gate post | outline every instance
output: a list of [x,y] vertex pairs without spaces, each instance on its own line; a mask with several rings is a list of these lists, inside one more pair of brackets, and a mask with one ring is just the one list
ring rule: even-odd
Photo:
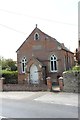
[[59,85],[61,92],[63,89],[63,77],[59,77]]
[[47,77],[46,79],[47,81],[48,91],[51,91],[52,89],[52,84],[51,77]]
[[3,80],[6,79],[2,77],[1,79],[0,77],[0,92],[4,91],[3,90]]

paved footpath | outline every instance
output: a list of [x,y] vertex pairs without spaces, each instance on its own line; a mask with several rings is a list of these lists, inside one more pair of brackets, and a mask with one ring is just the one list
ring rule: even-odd
[[5,99],[9,99],[22,100],[22,99],[27,100],[33,100],[37,102],[43,102],[53,104],[60,104],[65,105],[76,106],[77,108],[78,104],[78,94],[76,93],[72,93],[58,92],[59,93],[53,92],[0,92],[0,98],[1,100]]

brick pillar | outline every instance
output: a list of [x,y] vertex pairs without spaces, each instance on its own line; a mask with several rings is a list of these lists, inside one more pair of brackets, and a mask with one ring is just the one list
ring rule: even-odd
[[47,82],[48,91],[51,91],[52,89],[52,84],[51,77],[48,77],[46,78]]
[[0,92],[3,91],[3,82],[4,78],[2,78],[4,77],[0,78]]
[[63,89],[63,77],[59,77],[59,85],[61,92]]

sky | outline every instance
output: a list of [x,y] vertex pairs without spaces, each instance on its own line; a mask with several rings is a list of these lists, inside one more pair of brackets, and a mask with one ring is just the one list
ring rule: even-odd
[[78,46],[78,4],[79,0],[0,0],[0,56],[1,56],[7,59],[10,58],[14,60],[17,60],[17,56],[16,51],[25,40],[30,34],[32,32],[36,25],[37,24],[39,29],[40,29],[47,34],[56,39],[61,43],[64,43],[65,46],[73,52],[75,51],[75,50]]

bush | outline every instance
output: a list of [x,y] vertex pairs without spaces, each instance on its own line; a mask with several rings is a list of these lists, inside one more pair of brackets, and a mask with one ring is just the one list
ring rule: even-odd
[[64,73],[69,73],[76,72],[80,72],[80,66],[78,65],[76,66],[75,66],[70,70],[62,72]]
[[18,79],[17,81],[18,77],[18,72],[16,71],[10,71],[2,70],[2,77],[6,78],[5,79],[3,83],[6,84],[10,83],[8,84],[14,84],[18,83]]
[[75,71],[80,71],[80,66],[75,66],[71,69]]

